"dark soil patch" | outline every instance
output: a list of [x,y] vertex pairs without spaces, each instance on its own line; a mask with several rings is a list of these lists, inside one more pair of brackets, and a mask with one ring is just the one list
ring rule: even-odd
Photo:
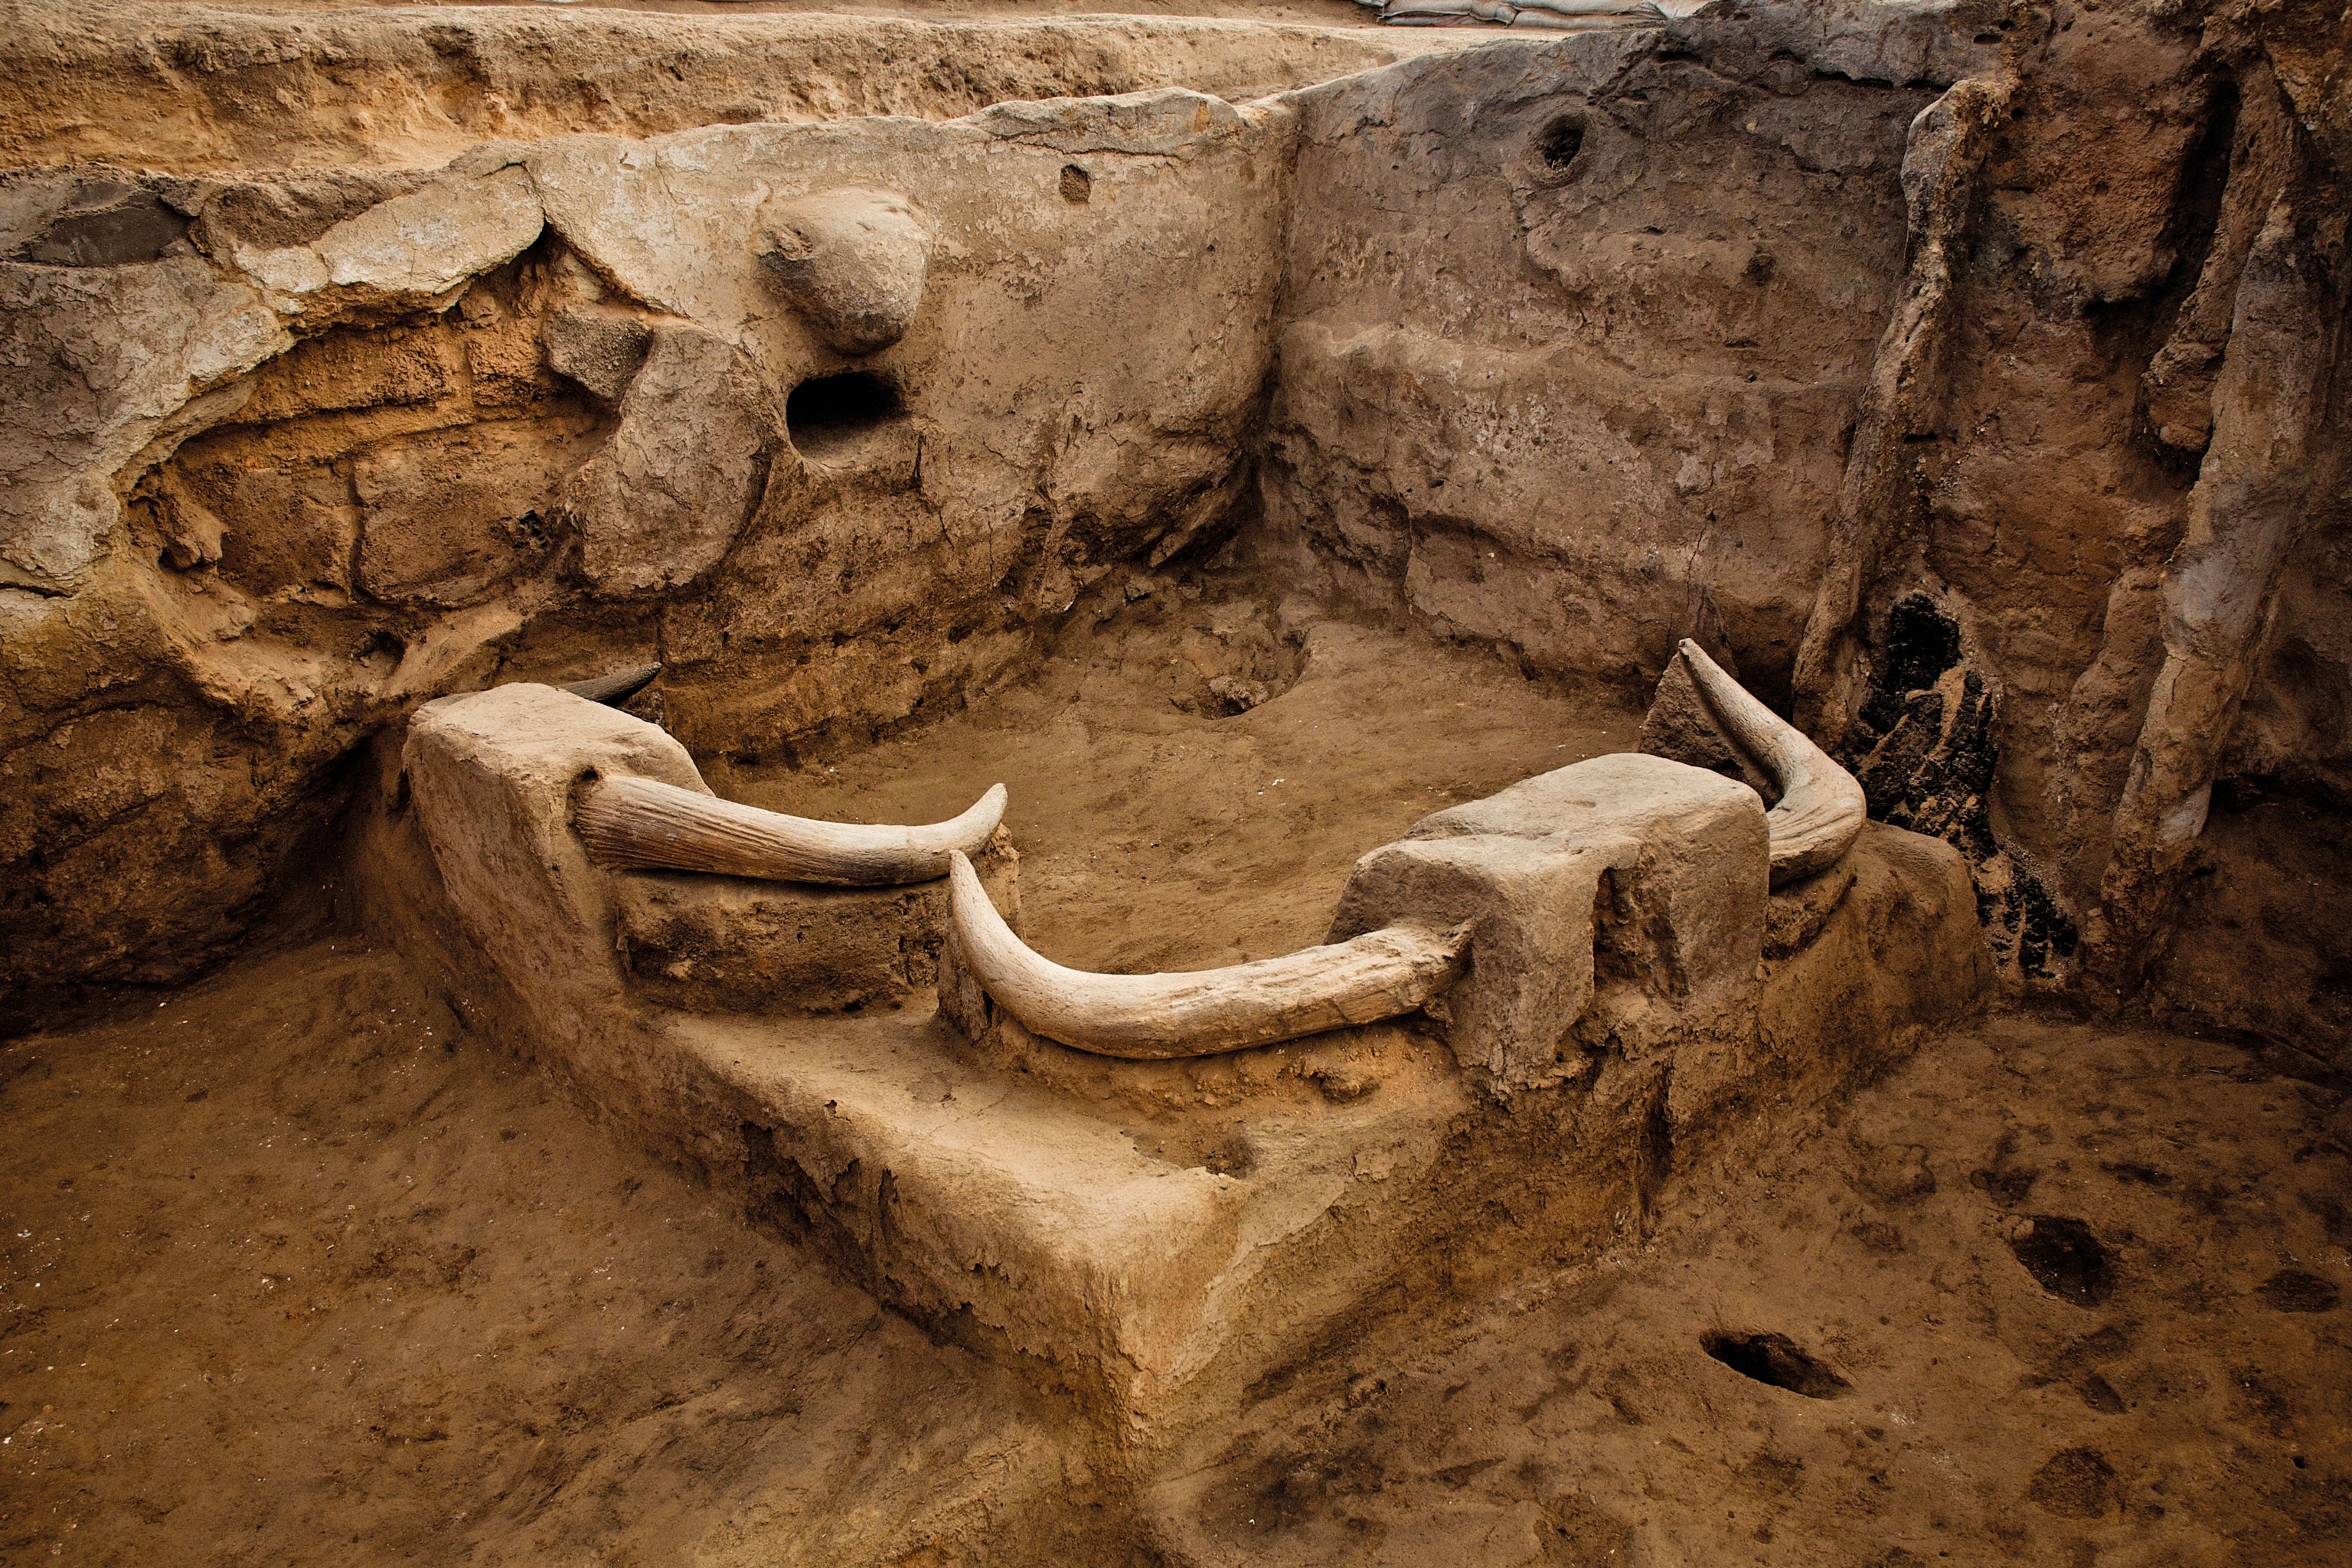
[[2114,1291],[2114,1272],[2109,1251],[2084,1223],[2075,1218],[2042,1215],[2031,1216],[2029,1229],[2011,1240],[2011,1247],[2019,1262],[2052,1294],[2086,1307],[2106,1301]]
[[2035,1474],[2029,1487],[2029,1497],[2045,1511],[2063,1518],[2096,1519],[2107,1513],[2116,1489],[2116,1473],[2105,1457],[2094,1449],[2079,1447],[2063,1450],[2051,1458]]
[[2320,1313],[2335,1310],[2342,1300],[2336,1284],[2303,1270],[2284,1269],[2272,1274],[2255,1291],[2265,1305],[2278,1311],[2299,1313]]
[[1832,1399],[1851,1391],[1849,1381],[1786,1336],[1775,1332],[1718,1333],[1706,1334],[1701,1342],[1707,1355],[1748,1378],[1816,1399]]

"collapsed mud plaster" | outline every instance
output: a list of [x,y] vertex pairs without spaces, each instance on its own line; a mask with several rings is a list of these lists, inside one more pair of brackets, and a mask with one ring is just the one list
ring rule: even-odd
[[[2303,5],[2262,11],[1845,1],[1727,7],[1665,26],[1471,45],[1244,106],[1180,91],[997,106],[963,119],[721,125],[719,28],[671,57],[681,89],[572,115],[532,83],[542,37],[636,61],[670,46],[655,18],[476,18],[452,25],[507,110],[444,93],[362,157],[335,83],[302,74],[293,46],[181,47],[167,87],[121,64],[122,16],[37,33],[66,71],[136,87],[169,175],[104,166],[21,168],[0,184],[9,379],[0,414],[0,860],[11,1011],[78,984],[182,976],[226,951],[266,903],[294,846],[341,810],[355,748],[436,693],[662,658],[665,720],[698,754],[761,754],[922,713],[1012,666],[1102,577],[1246,529],[1250,560],[1307,592],[1356,593],[1558,678],[1644,686],[1688,634],[1767,698],[1823,719],[1885,684],[1891,606],[1923,594],[1958,627],[1990,773],[1965,818],[2116,976],[2185,962],[2200,931],[2273,932],[2195,891],[2297,852],[2292,834],[2249,860],[2235,813],[2291,796],[2300,834],[2341,837],[2352,670],[2327,574],[2343,548],[2343,98],[2326,65],[2342,25]],[[930,245],[911,315],[886,346],[822,330],[770,267],[775,210],[845,190],[903,197]],[[2294,349],[2306,437],[2266,444],[2236,333],[2252,324]],[[255,22],[441,81],[388,20]],[[23,159],[122,151],[98,125],[63,127],[28,90],[0,119]],[[227,113],[231,76],[325,106],[317,138]],[[2297,1018],[2347,984],[2315,927],[2278,949],[2307,994]],[[1799,651],[1825,601],[1855,679],[1809,683]],[[1962,103],[1977,135],[1933,202],[1911,202]],[[1941,289],[1925,335],[1893,330],[1925,280]],[[2181,607],[2232,604],[2218,649]],[[2012,980],[2080,982],[2011,952]],[[2222,803],[2181,849],[2197,801]]]

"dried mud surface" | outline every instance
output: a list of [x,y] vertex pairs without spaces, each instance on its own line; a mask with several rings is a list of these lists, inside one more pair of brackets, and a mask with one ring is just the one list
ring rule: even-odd
[[[647,1156],[620,1146],[492,1041],[467,1038],[387,956],[320,945],[247,963],[158,1006],[6,1047],[5,1336],[0,1339],[0,1553],[11,1559],[152,1563],[307,1560],[332,1542],[350,1561],[1056,1561],[1069,1524],[1035,1500],[1063,1475],[1054,1410],[1006,1374],[923,1336]],[[2352,1436],[2344,1418],[2347,1160],[2340,1094],[2233,1047],[2010,1017],[1945,1044],[1860,1101],[1844,1126],[1787,1140],[1745,1173],[1703,1173],[1664,1214],[1662,1238],[1411,1334],[1402,1324],[1330,1355],[1234,1418],[1221,1464],[1167,1488],[1122,1536],[1146,1562],[1155,1538],[1197,1562],[1549,1563],[2337,1562],[2352,1538]],[[1708,1336],[1770,1377],[1825,1368],[1827,1399],[1757,1381],[1707,1353]]]
[[1940,1043],[1856,1101],[1840,1127],[1793,1130],[1746,1166],[1688,1173],[1654,1242],[1481,1308],[1418,1345],[1395,1333],[1348,1352],[1240,1420],[1228,1463],[1181,1489],[1212,1561],[1870,1564],[2330,1563],[2352,1550],[2352,1427],[2334,1394],[2347,1372],[2347,1118],[2339,1088],[2286,1075],[2310,1065],[2222,1044],[2010,1015]]
[[1022,905],[1029,938],[1061,963],[1133,971],[1207,967],[1276,955],[1322,940],[1353,861],[1428,814],[1596,754],[1633,749],[1642,716],[1609,695],[1532,681],[1484,648],[1443,647],[1417,634],[1333,618],[1298,600],[1274,606],[1163,578],[1132,578],[1137,601],[1101,624],[1081,620],[1012,681],[943,721],[905,729],[874,745],[706,767],[719,793],[779,810],[840,820],[927,821],[952,816],[994,781],[1010,790],[1006,823],[1021,850]]
[[[209,981],[0,1049],[0,1558],[157,1563],[266,1560],[676,1563],[1789,1563],[2329,1562],[2352,1545],[2352,1433],[2340,1405],[2352,1261],[2352,1117],[2340,1085],[2295,1054],[2011,1015],[1936,1045],[1827,1126],[1791,1125],[1679,1177],[1649,1238],[1496,1300],[1423,1305],[1260,1385],[1209,1467],[1147,1489],[1131,1514],[1101,1507],[1065,1410],[1011,1374],[925,1335],[604,1128],[384,955],[339,937],[247,959]],[[1311,941],[1352,856],[1432,808],[1580,753],[1622,747],[1624,715],[1536,683],[1485,653],[1404,648],[1378,631],[1145,583],[1106,636],[1076,632],[1025,678],[933,724],[856,751],[712,763],[726,792],[851,815],[956,805],[982,773],[1012,784],[1032,939],[1085,963],[1207,963]]]

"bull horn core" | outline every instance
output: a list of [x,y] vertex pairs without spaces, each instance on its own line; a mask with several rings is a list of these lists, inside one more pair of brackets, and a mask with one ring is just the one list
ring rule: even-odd
[[806,819],[753,807],[641,776],[617,775],[596,778],[579,790],[573,824],[594,860],[607,867],[683,869],[777,880],[852,886],[882,886],[933,880],[948,873],[950,855],[980,852],[1001,822],[1007,797],[1003,784],[994,784],[968,810],[950,821],[922,826],[862,825]]
[[1709,712],[1725,737],[1747,754],[1780,792],[1780,802],[1766,815],[1769,841],[1769,886],[1778,887],[1827,868],[1843,857],[1867,818],[1867,800],[1858,782],[1796,728],[1775,714],[1721,669],[1694,641],[1685,638],[1678,649]]
[[1043,958],[1021,942],[998,914],[963,853],[950,854],[950,929],[961,959],[987,994],[1034,1034],[1098,1055],[1134,1059],[1163,1059],[1213,1055],[1391,1017],[1414,1010],[1450,985],[1460,972],[1469,929],[1441,932],[1408,926],[1389,926],[1346,942],[1312,947],[1281,957],[1212,970],[1136,975],[1105,974],[1068,969]]

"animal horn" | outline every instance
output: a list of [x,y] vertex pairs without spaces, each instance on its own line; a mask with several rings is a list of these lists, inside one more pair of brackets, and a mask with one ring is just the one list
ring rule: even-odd
[[659,661],[625,668],[604,676],[565,684],[559,689],[594,702],[616,707],[625,702],[658,677],[664,667]]
[[1094,1054],[1130,1059],[1163,1059],[1213,1055],[1391,1017],[1412,1011],[1452,984],[1461,969],[1469,927],[1442,933],[1411,926],[1390,926],[1342,942],[1309,948],[1278,958],[1206,971],[1135,975],[1104,974],[1069,969],[1045,959],[1023,943],[998,914],[965,855],[950,854],[950,929],[961,955],[984,991],[1034,1033]]
[[853,886],[878,886],[934,880],[948,871],[950,856],[979,852],[999,826],[1008,796],[1003,784],[993,785],[967,811],[949,821],[926,826],[861,825],[811,820],[767,811],[641,776],[601,776],[581,787],[572,821],[593,858],[609,867],[684,869],[777,880]]
[[1780,719],[1721,669],[1694,641],[1685,638],[1678,649],[1713,720],[1725,737],[1747,754],[1780,791],[1780,801],[1767,815],[1769,847],[1769,885],[1777,887],[1828,868],[1846,853],[1867,817],[1867,800],[1858,782],[1794,726]]

